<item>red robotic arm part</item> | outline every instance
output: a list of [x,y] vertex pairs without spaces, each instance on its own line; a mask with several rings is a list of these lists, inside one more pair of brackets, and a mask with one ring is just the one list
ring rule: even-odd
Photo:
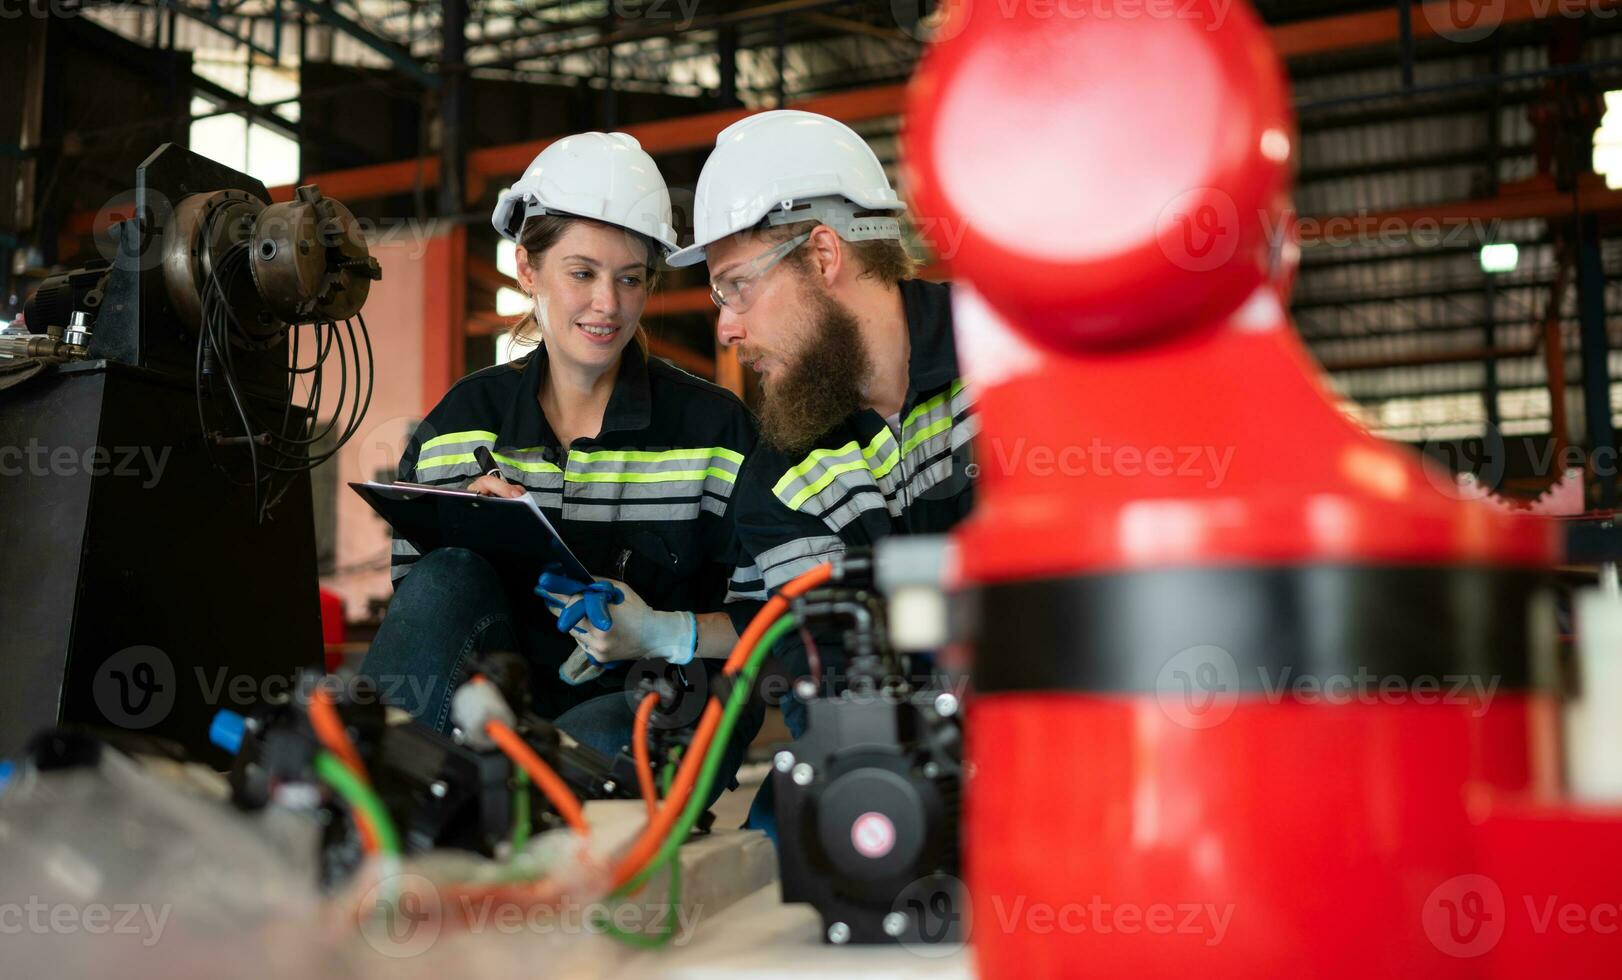
[[[1556,857],[1558,828],[1576,818],[1546,804],[1558,782],[1553,693],[1538,681],[1555,637],[1546,572],[1560,553],[1553,523],[1474,500],[1410,450],[1378,440],[1346,420],[1289,322],[1284,304],[1297,259],[1287,191],[1296,142],[1280,63],[1246,3],[1110,4],[956,4],[915,80],[903,140],[905,176],[922,229],[953,274],[959,354],[980,422],[976,513],[956,531],[964,602],[976,608],[968,749],[977,773],[966,799],[966,856],[976,954],[985,977],[1511,976],[1529,968],[1522,893],[1571,891],[1596,901],[1622,868],[1622,824],[1581,826],[1594,862],[1544,861],[1561,880],[1540,882],[1526,862],[1501,858],[1512,844]],[[1570,976],[1608,976],[1611,949],[1595,934],[1549,936]],[[1538,808],[1507,825],[1481,798]],[[1476,894],[1484,876],[1506,896],[1501,910]],[[1504,945],[1488,944],[1497,908]]]

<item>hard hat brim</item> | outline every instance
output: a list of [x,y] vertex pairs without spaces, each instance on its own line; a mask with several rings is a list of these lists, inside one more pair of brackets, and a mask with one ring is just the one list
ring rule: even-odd
[[707,260],[706,245],[695,244],[670,253],[665,260],[667,265],[672,268],[685,268],[702,263]]

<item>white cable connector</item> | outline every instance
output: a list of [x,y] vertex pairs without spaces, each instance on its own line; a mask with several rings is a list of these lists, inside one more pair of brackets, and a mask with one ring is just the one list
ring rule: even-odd
[[510,727],[516,724],[516,716],[495,685],[482,678],[475,678],[460,686],[453,696],[451,711],[452,722],[461,731],[466,742],[478,749],[488,750],[497,747],[485,731],[490,721],[499,721]]

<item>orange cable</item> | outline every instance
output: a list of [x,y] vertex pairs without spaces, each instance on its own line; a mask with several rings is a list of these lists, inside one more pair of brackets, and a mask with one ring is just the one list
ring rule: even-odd
[[552,768],[534,752],[511,727],[497,719],[486,722],[485,732],[511,760],[522,768],[573,830],[584,837],[588,831],[579,800]]
[[325,747],[331,751],[363,781],[370,783],[369,777],[358,750],[349,736],[328,692],[318,686],[310,699],[308,714],[313,730]]
[[[663,805],[641,834],[615,866],[612,887],[618,888],[637,875],[656,854],[687,802],[724,711],[720,702],[713,697],[706,706]],[[789,600],[823,584],[832,578],[833,565],[825,563],[808,570],[787,583],[762,607],[735,644],[723,669],[728,676],[736,676],[765,632],[789,607]]]
[[647,741],[647,736],[652,714],[659,701],[658,693],[648,693],[640,703],[636,712],[632,736],[632,745],[639,787],[647,809],[650,821],[655,817],[658,806],[658,801]]

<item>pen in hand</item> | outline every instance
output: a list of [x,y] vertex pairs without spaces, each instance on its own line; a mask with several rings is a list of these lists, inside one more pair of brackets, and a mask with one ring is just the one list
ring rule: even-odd
[[483,446],[477,446],[474,451],[475,459],[483,474],[469,485],[469,490],[494,496],[517,497],[525,495],[528,491],[520,485],[506,481],[490,450]]

